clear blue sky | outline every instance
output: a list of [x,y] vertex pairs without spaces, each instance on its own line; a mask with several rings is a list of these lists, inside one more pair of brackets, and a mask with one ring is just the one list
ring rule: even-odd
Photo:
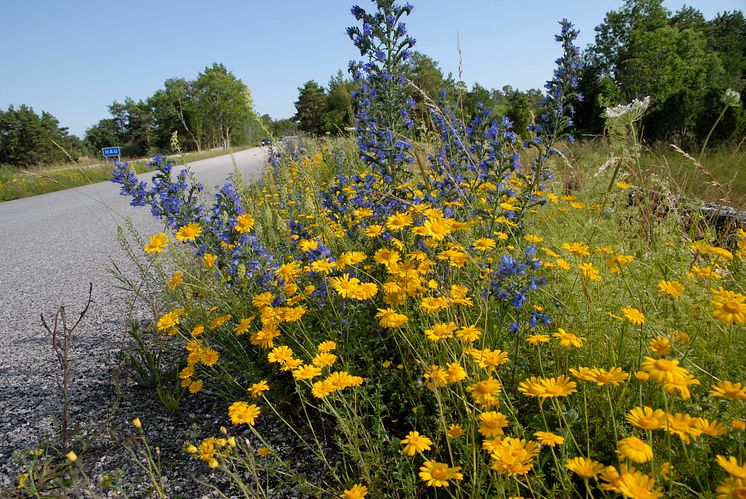
[[[345,33],[345,28],[355,22],[348,10],[355,2],[367,9],[373,4],[367,0],[217,0],[213,2],[190,0],[133,0],[114,2],[95,0],[0,0],[2,67],[0,75],[0,107],[23,104],[52,113],[75,134],[82,136],[86,128],[108,116],[107,105],[116,100],[149,98],[169,77],[195,78],[200,71],[214,62],[221,62],[252,89],[257,112],[277,118],[292,117],[298,87],[311,78],[325,86],[329,77],[359,55]],[[491,89],[508,84],[521,89],[541,87],[552,71],[553,61],[559,53],[553,37],[562,16],[572,20],[580,31],[581,47],[593,40],[594,30],[607,11],[619,8],[623,0],[411,0],[416,9],[406,22],[410,32],[417,40],[417,49],[439,61],[444,72],[458,73],[457,33],[460,38],[463,80],[470,86],[475,81]],[[700,10],[708,20],[724,10],[743,10],[745,0],[694,0],[686,3]],[[665,0],[665,5],[674,12],[685,3],[680,0]]]

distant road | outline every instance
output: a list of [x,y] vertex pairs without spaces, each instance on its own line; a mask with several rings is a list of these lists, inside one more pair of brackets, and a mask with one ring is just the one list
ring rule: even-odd
[[[120,197],[118,185],[107,182],[0,203],[0,335],[3,353],[0,357],[0,429],[0,479],[2,475],[2,465],[11,449],[29,444],[31,430],[47,428],[52,422],[45,410],[55,406],[54,363],[46,332],[41,327],[39,314],[52,312],[61,305],[67,305],[70,319],[76,318],[87,295],[88,283],[92,281],[94,305],[81,325],[78,338],[73,345],[79,388],[86,389],[86,383],[100,384],[105,363],[116,351],[126,323],[126,293],[117,289],[107,270],[113,262],[128,269],[127,260],[117,241],[116,227],[130,217],[145,236],[162,229],[162,224],[151,216],[148,207],[130,207],[128,198]],[[223,183],[236,166],[248,181],[260,175],[266,161],[266,148],[254,148],[228,155],[197,161],[188,166],[209,189]],[[29,431],[19,431],[19,420]],[[151,174],[140,175],[149,180]]]

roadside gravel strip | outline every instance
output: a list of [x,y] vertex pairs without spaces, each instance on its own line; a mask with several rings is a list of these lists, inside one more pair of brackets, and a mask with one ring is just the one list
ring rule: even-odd
[[[144,236],[162,229],[162,225],[150,215],[148,207],[133,208],[119,193],[119,186],[109,183],[101,183],[0,204],[0,336],[3,346],[0,362],[0,477],[0,491],[13,485],[18,468],[10,459],[14,450],[39,446],[39,438],[54,431],[60,422],[61,404],[55,380],[59,369],[50,345],[50,339],[40,322],[40,313],[48,317],[61,305],[66,306],[68,319],[76,319],[86,301],[89,282],[93,284],[93,303],[78,329],[71,347],[74,369],[71,425],[81,425],[84,433],[94,434],[110,414],[126,423],[136,416],[142,417],[146,428],[156,424],[169,424],[161,414],[150,422],[140,412],[149,408],[137,401],[138,393],[125,394],[119,411],[111,412],[116,393],[109,370],[116,363],[127,323],[127,294],[115,287],[115,281],[107,270],[114,262],[125,270],[131,267],[117,240],[116,227],[129,218]],[[208,188],[222,184],[236,166],[247,179],[256,178],[266,162],[266,149],[254,148],[228,156],[217,157],[189,164],[192,171]],[[200,419],[188,409],[181,417],[188,421]],[[144,310],[135,310],[135,318],[145,318]],[[141,178],[148,179],[153,174],[144,174]],[[178,447],[181,443],[174,440],[173,445]]]

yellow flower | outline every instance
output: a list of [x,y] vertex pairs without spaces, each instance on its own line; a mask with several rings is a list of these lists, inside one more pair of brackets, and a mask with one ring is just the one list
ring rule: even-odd
[[746,497],[746,479],[743,479],[730,476],[718,485],[716,490],[717,494],[717,499],[740,499]]
[[303,365],[293,370],[293,375],[294,379],[299,380],[306,380],[311,379],[317,376],[320,376],[322,371],[320,367],[312,365]]
[[344,490],[340,497],[340,498],[345,499],[362,499],[367,497],[368,490],[366,486],[361,484],[354,484],[350,489]]
[[488,238],[481,238],[474,241],[472,245],[474,249],[480,251],[485,252],[495,248],[497,243],[492,239]]
[[231,421],[234,425],[244,424],[244,423],[252,426],[255,424],[255,420],[261,412],[259,407],[254,404],[249,404],[242,401],[233,402],[229,407],[228,414]]
[[449,304],[447,299],[443,297],[426,297],[421,301],[420,306],[425,310],[429,312],[436,312],[442,309],[447,308]]
[[562,445],[565,441],[564,437],[555,434],[551,432],[538,431],[533,434],[538,438],[538,443],[543,446],[554,447],[558,445]]
[[595,478],[604,468],[603,464],[594,460],[583,457],[576,457],[566,461],[565,464],[566,468],[579,476],[583,478]]
[[593,379],[597,384],[599,386],[603,386],[607,384],[610,384],[614,386],[618,386],[622,382],[629,378],[629,374],[625,372],[619,367],[614,367],[609,370],[601,368],[595,368],[591,369]]
[[262,380],[258,382],[253,384],[248,388],[248,392],[255,397],[259,397],[264,391],[268,391],[270,388],[266,380]]
[[467,392],[471,394],[477,404],[483,407],[493,405],[497,405],[498,401],[497,397],[502,390],[502,386],[499,380],[491,378],[487,378],[486,380],[482,380],[467,387]]
[[628,321],[634,325],[640,325],[644,324],[646,320],[644,315],[640,311],[635,308],[631,307],[623,307],[622,311],[625,317]]
[[430,487],[449,487],[449,481],[459,481],[463,480],[463,474],[460,472],[462,467],[450,467],[446,464],[432,460],[424,462],[420,468],[419,475],[420,479]]
[[679,282],[675,281],[671,281],[661,280],[658,284],[660,291],[664,294],[670,296],[675,299],[680,297],[684,290],[684,286]]
[[527,339],[528,343],[533,346],[539,346],[543,343],[549,343],[550,339],[549,335],[545,334],[536,334],[530,335]]
[[713,295],[713,299],[710,303],[712,307],[712,316],[730,325],[734,323],[741,325],[746,324],[746,295],[726,290],[722,287],[716,290],[712,289],[710,290]]
[[142,427],[142,423],[140,419],[138,418],[136,418],[132,420],[133,425],[138,429],[141,429]]
[[456,338],[462,341],[471,342],[477,341],[482,334],[481,330],[475,326],[462,326],[456,333]]
[[349,265],[356,265],[364,261],[368,258],[365,253],[358,251],[350,251],[342,253],[337,261],[337,266],[341,269]]
[[506,474],[510,476],[522,475],[528,473],[533,467],[533,458],[540,452],[540,446],[535,442],[525,440],[511,437],[507,437],[495,445],[491,451],[490,455],[492,459],[492,463],[491,467],[496,470],[499,474]]
[[547,378],[531,377],[519,384],[518,391],[529,397],[537,397],[543,400],[547,398],[554,398],[567,396],[577,391],[577,384],[564,375],[552,378]]
[[425,330],[425,334],[428,339],[435,342],[452,337],[455,330],[457,326],[455,323],[438,323],[431,328]]
[[689,373],[686,369],[680,366],[678,360],[656,359],[646,356],[641,365],[643,372],[647,373],[649,377],[660,384],[669,383],[686,378]]
[[620,459],[627,459],[639,464],[645,463],[651,460],[653,456],[653,450],[648,444],[636,437],[627,437],[617,442],[617,454]]
[[702,433],[712,437],[719,437],[727,433],[727,429],[725,425],[715,419],[709,421],[704,418],[697,418],[697,426],[702,432]]
[[191,382],[188,387],[189,392],[193,394],[198,392],[202,390],[203,384],[202,380],[194,380],[196,381],[191,381]]
[[590,256],[590,252],[588,246],[581,242],[575,242],[571,243],[563,243],[562,246],[563,249],[576,256],[583,257]]
[[337,346],[336,342],[329,340],[325,340],[327,341],[324,341],[318,345],[317,350],[320,353],[325,353],[330,352],[336,349],[338,347]]
[[448,383],[448,379],[446,371],[441,367],[435,364],[429,366],[424,376],[426,380],[426,385],[432,389],[444,386]]
[[158,253],[162,252],[166,248],[168,244],[168,240],[166,234],[161,232],[153,235],[149,238],[149,242],[144,245],[144,250],[147,254]]
[[558,328],[558,332],[551,335],[560,341],[560,345],[566,348],[574,347],[579,348],[583,345],[585,338],[577,336],[577,335],[567,332],[563,328]]
[[410,431],[404,439],[400,440],[400,444],[405,445],[403,450],[406,455],[412,457],[418,453],[430,450],[432,442],[432,440],[416,431]]
[[406,315],[398,313],[392,308],[388,308],[386,309],[378,309],[376,316],[379,320],[379,325],[384,328],[396,328],[400,327],[408,322],[408,318]]
[[200,224],[193,222],[179,228],[176,234],[176,239],[181,242],[194,241],[201,234],[202,230]]
[[626,416],[626,420],[633,426],[647,430],[652,430],[661,429],[665,427],[667,423],[667,413],[660,409],[653,410],[650,406],[644,406],[642,407],[636,407],[629,411]]
[[170,334],[176,333],[176,326],[178,326],[180,322],[180,315],[181,315],[178,311],[174,310],[167,313],[160,317],[157,323],[156,327],[159,332],[167,332]]
[[337,356],[329,352],[319,352],[312,360],[312,364],[319,367],[328,367],[333,365],[337,361]]
[[266,446],[262,446],[257,449],[256,453],[261,457],[266,457],[270,455],[271,454],[271,450],[267,447]]
[[206,348],[208,349],[203,350],[200,358],[201,363],[209,367],[214,365],[219,359],[219,353],[215,350],[211,348]]
[[378,263],[382,264],[387,267],[391,267],[395,265],[399,262],[401,258],[401,254],[397,251],[385,248],[381,248],[375,252],[374,256],[374,260]]
[[461,424],[451,424],[448,429],[446,433],[448,438],[455,439],[461,437],[465,432]]
[[404,213],[395,213],[387,218],[386,227],[390,230],[396,231],[397,230],[401,230],[413,224],[413,219],[411,215]]
[[746,388],[740,382],[734,383],[726,380],[717,383],[711,387],[710,393],[715,397],[721,397],[730,400],[746,400]]
[[667,425],[666,429],[671,434],[679,437],[683,443],[688,445],[690,442],[690,436],[696,439],[703,432],[697,425],[697,420],[686,414],[677,413],[668,415]]
[[634,260],[634,256],[624,255],[616,255],[608,260],[606,265],[610,269],[612,273],[620,273],[623,266],[629,264]]
[[372,225],[367,228],[366,228],[364,232],[367,237],[372,238],[378,238],[383,233],[384,229],[384,227],[380,225]]
[[495,368],[508,362],[509,358],[507,352],[500,350],[491,350],[490,348],[476,349],[471,348],[464,351],[468,354],[473,357],[480,367],[485,369],[491,373]]
[[489,411],[478,415],[481,422],[479,429],[479,433],[488,438],[504,435],[503,429],[508,425],[508,421],[505,415],[502,413],[494,411]]
[[745,431],[746,429],[746,421],[742,419],[733,419],[731,422],[731,428],[737,431]]
[[672,346],[669,339],[659,336],[658,336],[650,340],[649,344],[649,348],[655,355],[660,356],[664,356],[670,354],[672,351]]
[[242,214],[237,217],[236,222],[235,230],[240,233],[245,233],[249,232],[253,229],[254,225],[254,220],[250,214]]
[[168,283],[168,287],[169,289],[173,290],[183,282],[183,273],[180,271],[176,271],[172,276],[169,281]]
[[625,182],[621,181],[617,181],[615,184],[616,187],[621,190],[625,190],[630,188],[632,186],[631,185]]
[[449,363],[447,369],[446,368],[447,378],[449,383],[456,383],[461,381],[467,377],[467,373],[465,369],[461,365],[457,363]]
[[737,459],[733,456],[726,458],[721,455],[716,455],[716,460],[719,466],[725,470],[728,474],[734,477],[743,479],[746,478],[746,465],[742,464],[739,464]]
[[228,322],[233,318],[230,314],[226,314],[217,317],[211,320],[209,327],[212,331],[218,328]]
[[588,262],[589,263],[582,263],[578,265],[580,271],[583,278],[591,281],[600,281],[601,277],[597,270],[592,263]]
[[643,499],[657,499],[663,496],[663,492],[660,487],[656,487],[656,483],[654,479],[636,470],[630,468],[629,470],[625,470],[610,483],[610,490],[613,490],[628,498]]

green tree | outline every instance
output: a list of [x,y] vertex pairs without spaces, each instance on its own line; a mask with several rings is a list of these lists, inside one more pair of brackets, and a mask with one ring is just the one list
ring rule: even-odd
[[741,11],[723,12],[707,23],[705,30],[710,48],[718,54],[723,66],[727,71],[725,85],[736,90],[743,90],[746,77],[746,18]]
[[593,66],[597,67],[603,76],[616,77],[620,66],[630,57],[633,36],[635,32],[649,32],[668,25],[670,13],[662,4],[662,0],[625,0],[623,7],[617,11],[611,11],[607,13],[602,23],[594,29],[596,33],[594,44],[589,47],[589,57]]
[[230,147],[232,143],[247,143],[252,141],[258,124],[250,90],[245,84],[222,65],[216,63],[201,72],[193,84],[193,130],[197,136],[197,141],[204,146],[220,146],[225,148]]
[[508,99],[508,106],[506,115],[513,123],[513,129],[517,134],[525,136],[528,126],[533,121],[534,111],[528,95],[522,92],[514,92]]
[[119,145],[119,139],[117,133],[117,124],[115,120],[111,118],[107,118],[101,120],[96,124],[88,128],[85,133],[84,142],[91,155],[97,156],[101,154],[100,150],[105,147],[115,146]]
[[80,153],[79,141],[68,134],[67,128],[61,127],[57,119],[49,113],[44,111],[38,116],[30,106],[20,105],[17,109],[12,105],[5,111],[0,110],[0,163],[21,167],[41,165],[77,160]]
[[192,94],[192,82],[179,78],[172,78],[165,81],[163,88],[158,90],[148,101],[153,113],[153,125],[156,144],[159,150],[169,150],[172,132],[178,132],[180,139],[180,145],[184,151],[194,149],[201,151],[201,144],[193,129],[192,122],[194,118],[194,100]]
[[330,79],[327,87],[326,110],[324,114],[324,127],[325,131],[333,134],[344,132],[345,128],[354,126],[355,121],[355,116],[354,101],[352,94],[356,88],[356,84],[350,79],[345,77],[341,70]]
[[323,88],[319,84],[311,80],[298,89],[299,93],[298,99],[295,103],[296,110],[296,114],[293,119],[298,122],[299,129],[305,132],[317,135],[321,135],[326,131],[325,126],[325,114],[327,110],[327,97]]

